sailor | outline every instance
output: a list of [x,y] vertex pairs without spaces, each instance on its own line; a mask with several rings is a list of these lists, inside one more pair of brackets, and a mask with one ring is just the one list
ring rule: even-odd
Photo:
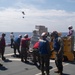
[[26,64],[28,62],[27,59],[27,53],[29,49],[30,42],[30,38],[29,38],[27,33],[26,35],[25,33],[24,38],[21,39],[21,60],[23,63],[25,59]]
[[44,32],[41,34],[41,38],[39,40],[39,48],[40,60],[40,66],[42,74],[43,75],[45,75],[44,70],[44,66],[46,69],[46,74],[49,75],[49,66],[50,54],[50,46],[49,41],[45,38],[47,38],[47,34],[48,33]]
[[40,58],[38,49],[39,47],[39,41],[35,43],[33,47],[33,61],[36,66],[37,64],[37,60],[39,63],[39,67],[40,65]]
[[6,34],[4,33],[2,33],[2,36],[0,38],[0,47],[2,60],[5,60],[6,58],[4,56],[6,43],[5,38]]
[[[1,52],[2,52],[0,48],[0,59],[1,57]],[[0,67],[4,65],[0,63]]]
[[71,51],[75,50],[74,49],[74,43],[75,33],[73,29],[73,26],[71,25],[69,25],[68,30],[69,28],[69,32],[67,36],[68,36],[68,40],[71,40]]
[[13,45],[14,45],[14,54],[16,57],[16,51],[17,49],[20,56],[20,44],[22,36],[22,35],[17,36],[19,37],[15,37]]
[[74,36],[74,32],[72,24],[71,26],[70,24],[68,28],[69,30],[68,36]]
[[51,35],[53,38],[53,46],[55,53],[56,51],[55,63],[58,70],[56,71],[54,72],[56,73],[60,73],[58,74],[62,75],[63,67],[62,63],[63,55],[63,43],[61,37],[60,38],[57,31],[53,31],[51,34]]
[[12,48],[13,48],[14,36],[13,32],[11,32],[10,35],[11,47]]

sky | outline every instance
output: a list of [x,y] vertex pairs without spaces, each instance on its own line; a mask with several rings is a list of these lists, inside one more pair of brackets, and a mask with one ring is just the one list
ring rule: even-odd
[[[68,32],[68,26],[71,25],[73,26],[73,29],[75,29],[75,0],[0,0],[0,32],[31,32],[35,29],[35,25],[43,25],[47,27],[49,32],[55,31],[55,30],[59,32]],[[25,15],[21,12],[24,11]]]

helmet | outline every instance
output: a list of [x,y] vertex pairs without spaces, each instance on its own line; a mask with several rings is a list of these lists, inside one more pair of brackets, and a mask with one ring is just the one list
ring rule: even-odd
[[69,24],[68,29],[72,29],[73,28],[71,24],[70,26]]
[[27,38],[28,36],[28,34],[25,34],[24,37]]
[[58,34],[58,32],[57,31],[53,31],[53,34]]
[[41,35],[42,37],[47,36],[47,33],[45,32],[44,31]]
[[22,36],[23,35],[19,35],[20,39]]
[[13,34],[13,32],[10,33]]
[[58,32],[57,31],[53,31],[51,34],[51,36],[59,35],[58,34]]
[[7,34],[3,33],[2,32],[2,36],[5,36]]

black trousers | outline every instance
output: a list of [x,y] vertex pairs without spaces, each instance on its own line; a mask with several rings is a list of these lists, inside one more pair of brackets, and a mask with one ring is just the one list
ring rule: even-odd
[[17,44],[15,43],[13,44],[14,48],[14,53],[16,56],[16,51],[17,49],[20,56],[20,46]]
[[13,45],[14,40],[12,38],[11,40],[11,47],[12,49]]
[[44,75],[44,70],[46,70],[47,75],[49,75],[49,59],[50,59],[49,55],[40,55],[40,62],[41,66],[40,64],[41,68],[40,66],[42,74],[43,75]]
[[24,58],[26,62],[27,60],[27,53],[28,49],[24,48],[21,48],[21,60],[24,60]]
[[5,47],[1,47],[1,56],[3,60],[4,58]]
[[58,55],[60,54],[56,54],[55,63],[58,70],[62,73],[63,69],[62,60],[62,54]]
[[38,50],[39,49],[33,49],[33,60],[34,64],[37,64],[38,61],[40,66],[40,56]]

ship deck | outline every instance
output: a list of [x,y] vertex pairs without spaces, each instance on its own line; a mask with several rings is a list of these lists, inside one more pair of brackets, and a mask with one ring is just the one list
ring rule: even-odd
[[[0,75],[41,75],[41,72],[39,68],[37,67],[39,66],[35,66],[30,60],[28,63],[25,63],[21,62],[20,58],[18,57],[14,57],[13,54],[13,49],[9,47],[6,47],[5,51],[5,55],[6,59],[7,60],[3,61],[0,59],[0,61],[3,65],[4,66],[0,67]],[[63,75],[75,75],[75,61],[71,61],[73,62],[63,62]],[[50,75],[57,75],[59,74],[53,72],[57,69],[55,65],[54,60],[50,60]]]

